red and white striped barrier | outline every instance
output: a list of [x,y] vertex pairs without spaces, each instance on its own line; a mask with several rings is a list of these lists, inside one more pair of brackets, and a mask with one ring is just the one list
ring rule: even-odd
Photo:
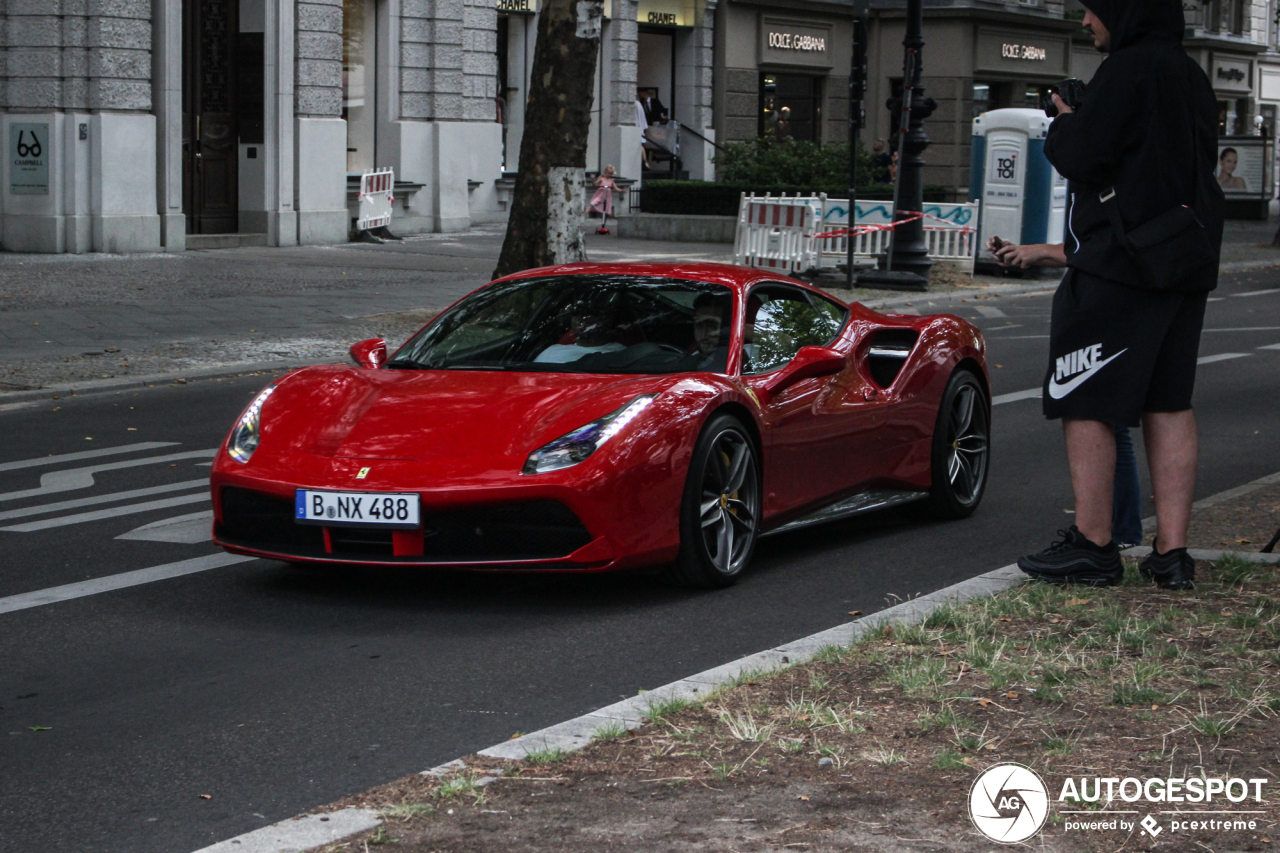
[[[904,223],[924,219],[923,231],[930,258],[953,264],[964,271],[972,273],[976,254],[976,227],[959,224],[955,220],[976,222],[977,205],[947,204],[939,206],[951,219],[920,211],[898,211],[905,218],[890,222],[855,224],[853,228],[842,227],[848,220],[847,214],[848,202],[842,199],[824,200],[824,220],[829,226],[817,235],[821,268],[834,268],[845,263],[847,256],[847,240],[853,239],[854,258],[874,259],[888,250],[891,230]],[[842,226],[830,228],[833,219]]]
[[362,175],[358,200],[357,230],[363,231],[388,226],[391,220],[393,202],[394,170],[390,168],[367,171]]
[[734,258],[736,264],[795,274],[817,268],[819,264],[818,245],[815,235],[822,218],[822,197],[781,197],[746,195],[741,195],[739,219],[735,237]]

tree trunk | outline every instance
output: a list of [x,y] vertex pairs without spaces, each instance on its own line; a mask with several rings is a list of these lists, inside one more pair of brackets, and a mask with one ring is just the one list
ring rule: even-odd
[[505,239],[494,278],[534,267],[585,260],[583,244],[584,188],[587,143],[590,126],[603,7],[599,0],[545,0],[541,9],[516,180]]

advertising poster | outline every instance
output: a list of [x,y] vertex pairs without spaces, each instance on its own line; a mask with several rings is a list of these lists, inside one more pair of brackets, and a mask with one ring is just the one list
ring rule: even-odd
[[1219,140],[1217,161],[1215,167],[1215,176],[1227,198],[1254,198],[1269,195],[1266,168],[1266,141],[1260,137],[1226,137]]

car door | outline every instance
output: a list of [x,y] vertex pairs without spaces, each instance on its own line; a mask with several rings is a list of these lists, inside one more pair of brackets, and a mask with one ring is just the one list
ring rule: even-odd
[[767,433],[765,456],[766,513],[787,512],[818,505],[852,491],[865,480],[874,456],[876,394],[850,360],[842,372],[832,375],[802,379],[772,394],[764,390],[803,346],[828,346],[848,356],[855,349],[857,330],[848,326],[848,310],[832,300],[791,285],[768,283],[754,287],[748,295],[742,360],[744,380],[761,400]]

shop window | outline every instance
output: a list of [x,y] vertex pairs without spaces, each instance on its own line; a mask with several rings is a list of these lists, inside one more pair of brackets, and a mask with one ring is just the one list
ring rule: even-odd
[[1219,136],[1244,135],[1250,135],[1255,132],[1248,98],[1232,100],[1218,100],[1219,116]]
[[[972,115],[975,117],[981,113],[996,109],[1026,106],[1023,101],[1027,96],[1022,87],[1017,87],[1015,99],[1015,85],[1007,82],[975,81],[973,88],[973,102]],[[894,81],[892,86],[895,98],[901,90],[901,81]],[[897,114],[895,110],[894,119],[896,128]]]
[[342,117],[347,123],[347,173],[358,174],[375,167],[376,91],[375,39],[376,35],[376,0],[343,0],[343,90]]
[[1210,32],[1235,35],[1240,35],[1244,33],[1245,29],[1246,7],[1245,0],[1208,0],[1203,5],[1203,22],[1204,29]]
[[816,142],[821,142],[821,116],[822,78],[797,74],[767,73],[760,76],[760,90],[759,135],[763,138],[782,140],[789,139]]

